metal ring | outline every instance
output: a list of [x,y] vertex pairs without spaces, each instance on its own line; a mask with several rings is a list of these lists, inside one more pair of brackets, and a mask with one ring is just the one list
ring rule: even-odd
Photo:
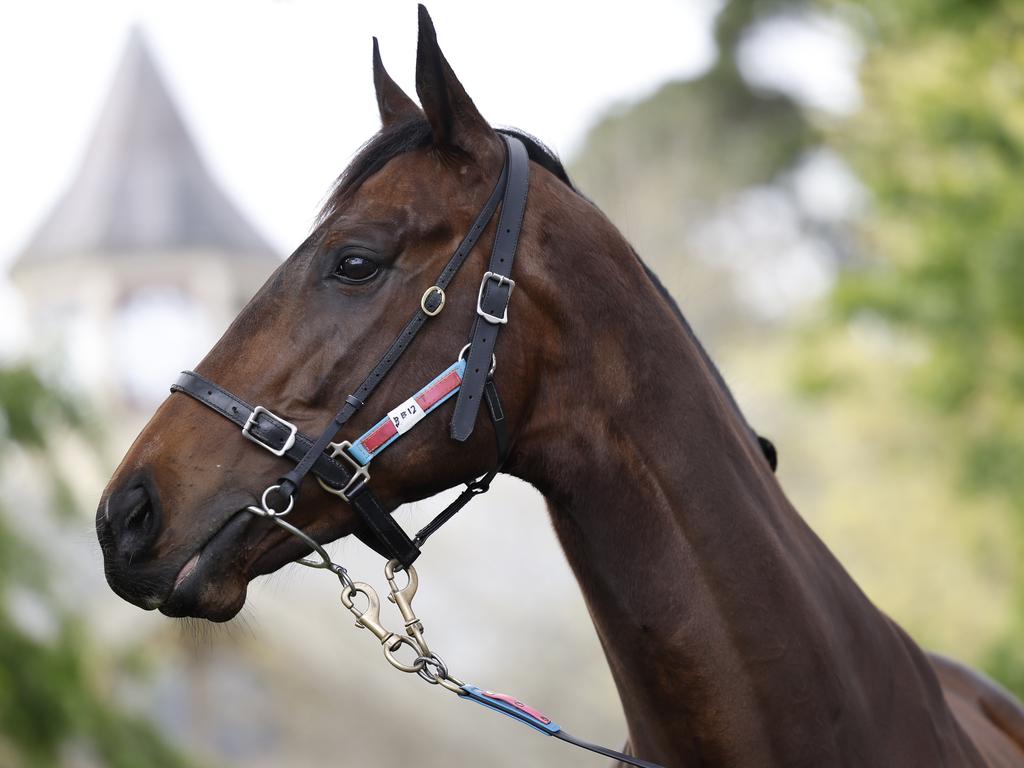
[[395,656],[395,652],[399,650],[402,645],[406,645],[416,650],[418,649],[412,639],[404,635],[393,634],[392,636],[392,644],[383,643],[384,656],[393,667],[403,672],[410,673],[419,673],[425,666],[418,654],[412,665],[407,665],[402,662]]
[[[471,346],[471,343],[467,343],[460,351],[457,359],[461,360],[465,359],[466,352],[468,351]],[[493,376],[496,369],[496,355],[492,353],[491,367],[488,374],[489,376]]]
[[267,498],[270,493],[277,490],[281,487],[279,484],[269,486],[263,493],[260,501],[268,517],[278,517],[287,515],[294,508],[294,496],[289,496],[287,505],[284,510],[279,512],[271,507],[268,503]]
[[[437,316],[441,312],[445,305],[446,297],[444,290],[434,284],[425,291],[421,298],[421,308],[424,313],[431,317]],[[435,310],[431,311],[426,305],[427,300],[434,291],[440,296],[440,302]]]
[[448,678],[448,671],[444,662],[435,653],[428,656],[421,655],[417,657],[414,663],[423,663],[422,667],[417,673],[423,680],[433,685],[437,685],[439,682]]
[[266,510],[250,505],[245,509],[251,513],[267,518],[276,525],[302,541],[316,554],[322,559],[318,562],[302,556],[293,562],[312,568],[330,570],[336,574],[342,582],[347,586],[346,580],[351,581],[348,577],[346,569],[332,561],[324,547],[303,531],[275,514],[269,514]]
[[372,608],[373,600],[370,596],[368,590],[369,586],[362,583],[353,583],[350,585],[346,585],[341,594],[340,599],[344,607],[355,613],[355,607],[354,596],[358,594],[364,595]]
[[354,585],[353,581],[348,573],[347,569],[337,563],[332,562],[327,568],[337,576],[343,587],[346,589]]

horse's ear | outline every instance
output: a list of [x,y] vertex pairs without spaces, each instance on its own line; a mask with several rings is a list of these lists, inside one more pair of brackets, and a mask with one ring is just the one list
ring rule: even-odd
[[435,142],[440,145],[455,146],[471,152],[493,143],[497,135],[481,115],[457,78],[439,48],[433,23],[425,7],[421,4],[419,8],[419,31],[417,53],[416,90],[432,129]]
[[373,77],[379,111],[383,127],[387,127],[417,117],[421,117],[422,113],[418,106],[411,100],[390,76],[384,68],[380,54],[378,40],[374,36],[373,41]]
[[763,454],[773,472],[777,471],[778,463],[778,456],[776,448],[771,440],[762,436],[758,435],[757,438]]

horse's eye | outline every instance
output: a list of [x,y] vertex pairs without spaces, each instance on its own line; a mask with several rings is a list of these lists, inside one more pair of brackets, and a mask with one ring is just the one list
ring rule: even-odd
[[380,267],[373,260],[361,255],[351,254],[343,258],[333,274],[346,282],[353,283],[360,283],[368,281],[378,273]]

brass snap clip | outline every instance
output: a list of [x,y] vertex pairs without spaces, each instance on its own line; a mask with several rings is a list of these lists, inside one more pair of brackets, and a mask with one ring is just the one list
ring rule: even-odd
[[[411,566],[402,568],[397,560],[391,559],[385,567],[385,576],[390,589],[388,600],[397,606],[405,623],[406,632],[415,642],[421,656],[430,656],[430,651],[423,637],[424,629],[422,622],[416,616],[412,608],[412,601],[418,589],[418,578],[415,568]],[[408,584],[400,590],[396,581],[396,571],[400,567],[408,574]]]
[[[356,627],[367,629],[380,640],[385,657],[395,668],[408,673],[418,673],[423,667],[423,662],[419,660],[419,653],[411,665],[400,661],[395,654],[403,645],[407,645],[415,651],[417,647],[413,640],[408,637],[393,633],[382,625],[379,618],[380,606],[376,591],[368,584],[357,582],[344,589],[341,595],[341,602],[356,618]],[[363,594],[369,603],[364,610],[356,606],[353,598],[357,594]]]

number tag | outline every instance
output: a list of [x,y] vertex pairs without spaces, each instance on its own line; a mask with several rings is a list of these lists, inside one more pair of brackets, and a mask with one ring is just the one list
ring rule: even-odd
[[388,413],[388,417],[396,428],[399,435],[404,434],[423,418],[425,414],[423,408],[416,402],[415,398],[410,398]]

